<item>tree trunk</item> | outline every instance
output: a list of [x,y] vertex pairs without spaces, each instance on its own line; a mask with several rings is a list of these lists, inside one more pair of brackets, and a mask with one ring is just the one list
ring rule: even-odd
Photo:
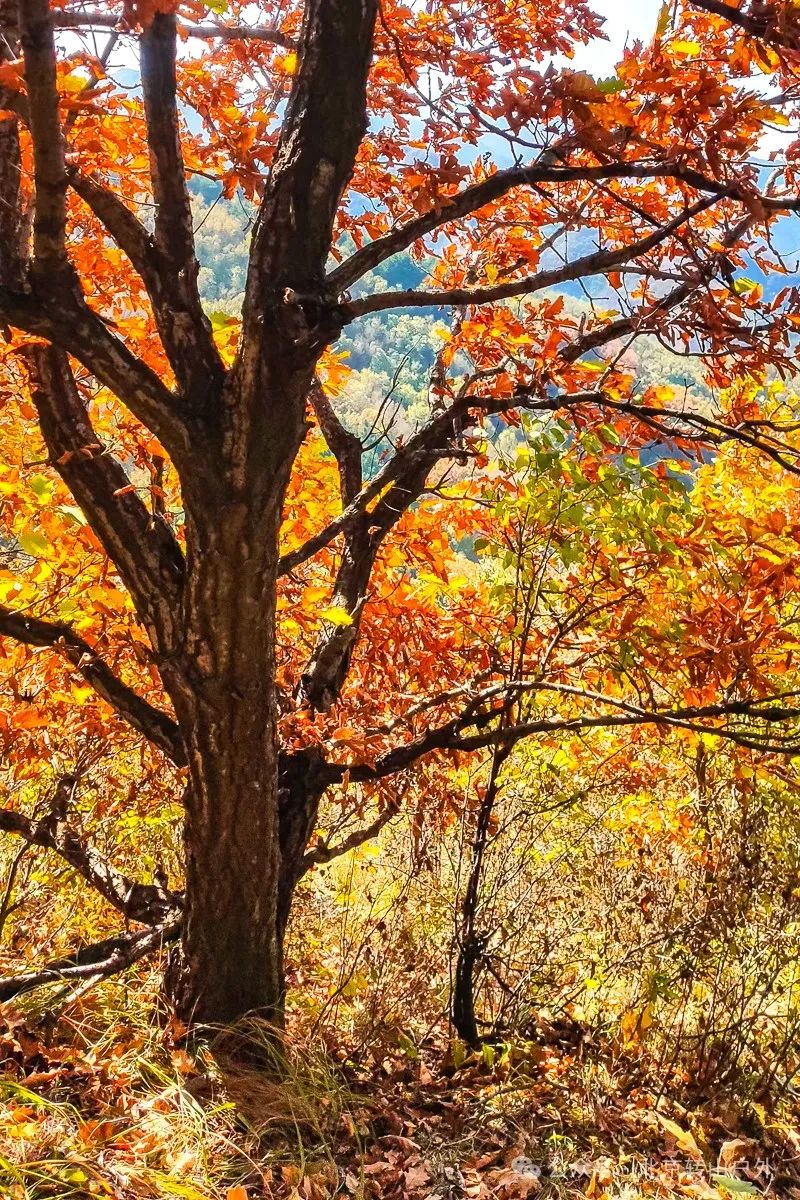
[[277,895],[280,867],[278,843],[278,756],[274,686],[274,607],[277,542],[276,519],[254,530],[246,503],[211,504],[201,520],[188,521],[188,575],[185,622],[187,634],[175,704],[187,742],[189,777],[186,799],[185,853],[186,857],[185,918],[180,972],[175,998],[177,1011],[187,1022],[226,1023],[252,1010],[279,1025],[281,1021],[282,966],[277,926]]
[[478,1028],[475,1006],[475,968],[481,949],[479,942],[474,937],[462,942],[459,947],[453,984],[451,1003],[451,1017],[454,1028],[463,1042],[470,1046],[478,1046],[481,1040]]
[[279,764],[275,670],[275,626],[279,529],[288,474],[304,433],[304,406],[311,371],[296,376],[287,370],[280,382],[286,417],[278,429],[265,429],[255,390],[227,395],[226,427],[210,439],[197,478],[182,479],[186,509],[187,565],[181,652],[161,667],[186,741],[189,775],[186,802],[185,851],[185,914],[180,968],[173,989],[176,1010],[185,1021],[224,1024],[253,1011],[280,1027],[283,1019],[283,933],[277,913],[282,871],[279,829]]
[[451,1020],[458,1035],[467,1045],[478,1046],[481,1041],[476,1011],[476,988],[475,973],[485,951],[487,938],[477,929],[481,895],[481,886],[485,856],[489,841],[489,832],[495,805],[498,797],[500,772],[510,752],[510,748],[501,746],[494,750],[488,783],[479,807],[467,884],[461,908],[458,936],[458,951],[451,1000]]

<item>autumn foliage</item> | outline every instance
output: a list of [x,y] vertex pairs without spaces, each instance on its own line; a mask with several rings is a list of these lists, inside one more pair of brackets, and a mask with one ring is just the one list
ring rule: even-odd
[[[603,988],[600,901],[577,926],[559,864],[610,870],[604,913],[628,912],[640,950],[619,929],[619,1044],[637,1050],[676,996],[696,1016],[706,1001],[680,991],[687,977],[708,979],[721,944],[738,964],[769,961],[742,1010],[761,1005],[735,1055],[703,1034],[702,1079],[740,1072],[764,1012],[793,1013],[793,927],[800,869],[791,852],[798,735],[796,616],[800,546],[795,358],[800,299],[790,248],[798,214],[800,8],[795,5],[688,0],[661,8],[650,42],[627,44],[608,78],[572,65],[605,37],[588,3],[347,0],[102,3],[0,0],[0,745],[2,749],[3,1001],[52,985],[80,991],[159,953],[173,1035],[258,1014],[279,1041],[287,1014],[307,1031],[339,1002],[351,1004],[347,1037],[400,1024],[401,968],[381,996],[318,925],[328,882],[377,838],[422,871],[449,845],[460,865],[440,866],[446,903],[422,895],[402,937],[422,947],[428,979],[404,1002],[437,1029],[449,1011],[464,1048],[530,1029],[540,988],[579,1022],[598,1016],[587,996],[577,1012],[570,988]],[[433,346],[405,409],[400,381],[418,347],[409,345],[373,414],[350,412],[360,377],[342,346],[348,337],[384,339],[409,313],[431,321]],[[216,308],[204,292],[201,230],[216,208],[243,213],[242,292]],[[78,896],[64,918],[45,920],[41,902],[51,879]],[[531,862],[563,941],[537,933]],[[668,985],[647,955],[656,942],[676,968]],[[770,881],[751,850],[754,840],[769,852]],[[775,1060],[799,1054],[792,1032]],[[552,826],[536,824],[554,795]],[[666,377],[645,380],[648,358]]]

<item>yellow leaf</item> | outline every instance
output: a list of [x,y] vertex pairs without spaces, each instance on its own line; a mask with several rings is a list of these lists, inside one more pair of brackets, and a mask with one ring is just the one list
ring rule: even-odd
[[595,79],[589,73],[582,71],[570,72],[565,74],[563,86],[567,94],[572,98],[583,101],[599,101],[603,100],[603,95]]
[[756,42],[753,47],[754,55],[754,59],[763,73],[771,73],[779,69],[781,63],[780,56],[773,49],[761,42]]
[[320,611],[319,615],[324,621],[337,626],[343,626],[352,625],[353,619],[351,615],[347,610],[340,606],[330,606]]
[[696,1159],[702,1159],[702,1154],[693,1135],[675,1122],[656,1111],[656,1117],[662,1127],[675,1141],[677,1148],[688,1155]]
[[702,48],[700,42],[679,39],[671,43],[670,48],[674,54],[684,57],[695,57],[700,53]]
[[623,1038],[626,1044],[630,1045],[641,1040],[653,1023],[652,1009],[648,1003],[642,1010],[632,1009],[625,1012],[620,1021],[620,1027]]
[[61,88],[68,94],[76,95],[84,91],[88,85],[88,79],[84,76],[78,73],[71,73],[62,77],[60,81]]

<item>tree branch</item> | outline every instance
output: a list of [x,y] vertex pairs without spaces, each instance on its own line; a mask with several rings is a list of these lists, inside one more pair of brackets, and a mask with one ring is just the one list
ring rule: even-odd
[[169,267],[159,254],[153,236],[119,196],[96,176],[84,175],[74,167],[68,167],[70,185],[127,257],[144,284],[149,297],[162,342],[166,349],[174,333],[175,315],[180,303],[171,284]]
[[0,605],[0,637],[9,637],[24,644],[41,647],[63,647],[66,656],[98,694],[130,725],[160,748],[172,762],[179,766],[186,765],[186,754],[179,727],[168,714],[153,706],[117,677],[111,669],[96,653],[90,645],[66,624],[49,622],[14,612]]
[[661,244],[690,220],[716,203],[720,196],[702,198],[648,236],[638,241],[611,251],[597,251],[579,258],[562,266],[519,279],[482,287],[455,288],[436,291],[422,290],[389,291],[364,297],[340,306],[346,324],[363,315],[404,307],[449,306],[482,305],[530,294],[559,284],[612,270],[640,257]]
[[[592,183],[616,179],[670,179],[684,183],[698,191],[720,196],[730,191],[731,183],[716,181],[689,167],[673,161],[661,164],[649,162],[575,166],[533,165],[499,171],[484,180],[450,196],[442,197],[439,205],[362,248],[329,274],[326,281],[338,294],[352,286],[362,276],[396,254],[406,249],[426,234],[473,213],[519,187],[550,183],[583,182]],[[787,212],[800,207],[800,202],[796,198],[783,201],[770,197],[759,197],[767,212],[784,206]]]
[[[377,543],[364,515],[359,520],[350,522],[344,530],[344,544],[342,558],[335,581],[331,603],[348,611],[353,619],[349,625],[326,624],[321,632],[309,664],[301,677],[299,689],[312,708],[325,711],[332,706],[339,694],[347,671],[353,646],[357,638],[363,603],[362,598],[374,563]],[[358,497],[362,484],[362,444],[356,437],[344,429],[320,386],[316,383],[311,390],[311,401],[327,443],[337,461],[343,510]]]
[[[457,458],[463,454],[460,444],[462,434],[480,414],[510,407],[509,400],[493,401],[490,397],[478,402],[468,394],[473,379],[466,379],[452,404],[429,422],[396,453],[382,473],[383,487],[374,506],[369,508],[362,498],[367,488],[355,494],[342,516],[352,514],[341,528],[344,544],[331,601],[334,607],[346,609],[351,618],[349,623],[324,623],[308,666],[300,679],[298,690],[308,701],[312,709],[327,711],[339,697],[346,677],[367,600],[369,582],[380,547],[391,530],[424,492],[433,465],[445,458]],[[443,362],[438,355],[432,370],[429,390],[438,396],[443,392]],[[358,443],[359,471],[361,447]]]
[[[21,151],[19,136],[19,121],[11,106],[15,94],[0,86],[0,184],[0,283],[19,288],[23,285],[25,269],[27,224],[22,196]],[[12,62],[17,48],[12,32],[0,28],[0,63]],[[0,8],[0,22],[5,13]]]
[[338,843],[331,846],[322,841],[304,856],[302,875],[316,865],[323,865],[358,848],[378,835],[381,831],[400,811],[399,801],[389,805],[367,826],[355,831]]
[[616,319],[579,337],[559,352],[562,360],[568,363],[575,362],[590,352],[630,334],[642,335],[650,332],[663,316],[680,305],[713,276],[727,260],[727,251],[736,245],[755,220],[753,213],[749,211],[722,239],[723,249],[715,253],[684,281],[654,303],[649,309]]
[[317,377],[312,385],[310,392],[310,402],[327,446],[335,459],[339,470],[341,499],[343,509],[347,508],[355,499],[361,490],[363,481],[362,474],[362,464],[363,446],[359,438],[343,426]]
[[71,866],[101,895],[128,919],[154,926],[179,913],[182,897],[157,885],[147,885],[136,882],[112,867],[66,823],[67,810],[78,780],[73,776],[64,776],[58,783],[49,814],[39,820],[32,820],[13,810],[0,809],[0,831],[19,836],[29,844],[52,850]]
[[353,522],[366,512],[367,507],[385,488],[413,470],[424,461],[430,466],[442,457],[442,448],[445,443],[452,449],[452,431],[462,420],[467,419],[471,408],[483,414],[497,413],[514,406],[513,398],[500,399],[462,395],[408,439],[362,489],[344,511],[319,532],[295,550],[282,556],[279,563],[279,575],[286,575],[326,547]]
[[800,45],[800,23],[795,16],[794,22],[790,19],[791,6],[787,6],[780,15],[774,9],[765,11],[748,13],[722,0],[691,0],[694,7],[722,17],[731,23],[741,28],[750,35],[770,44],[784,47],[791,50],[797,50]]
[[298,72],[294,78],[276,152],[253,234],[243,308],[243,338],[236,369],[240,376],[255,379],[261,368],[264,331],[277,325],[285,330],[288,342],[308,349],[312,358],[337,329],[324,327],[329,297],[324,278],[340,198],[351,177],[359,147],[367,127],[366,94],[378,0],[306,0],[300,42]]
[[[202,308],[197,283],[199,267],[195,251],[191,206],[186,180],[181,143],[177,103],[176,64],[176,21],[173,14],[157,12],[141,36],[141,74],[150,161],[151,184],[155,203],[154,243],[158,256],[149,272],[154,293],[166,292],[166,303],[158,303],[155,307],[164,346],[181,387],[202,410],[209,398],[217,396],[225,373],[212,336],[211,325]],[[169,280],[166,286],[156,287],[162,275]],[[118,212],[116,219],[121,230],[122,216]],[[150,268],[150,255],[142,261]]]
[[60,274],[68,267],[65,244],[66,230],[66,199],[67,181],[65,165],[63,134],[59,117],[56,78],[56,56],[52,16],[48,0],[28,0],[18,6],[34,161],[35,203],[34,224],[34,269],[43,273],[55,271]]
[[779,464],[782,468],[795,474],[800,474],[800,451],[779,438],[781,427],[768,422],[746,423],[728,425],[702,414],[653,405],[615,399],[601,391],[564,395],[552,399],[539,397],[520,388],[515,395],[525,407],[539,411],[554,411],[592,404],[631,416],[668,438],[692,438],[716,445],[729,441],[737,441],[749,446]]
[[186,462],[190,441],[186,424],[180,411],[178,399],[162,382],[157,373],[135,355],[111,330],[104,320],[87,306],[70,271],[70,285],[60,288],[55,280],[39,279],[36,296],[0,286],[0,322],[51,342],[76,358],[102,384],[115,394],[136,417],[159,437],[176,462]]
[[325,623],[309,663],[300,680],[300,691],[314,710],[328,711],[339,697],[349,668],[352,652],[359,635],[361,620],[366,603],[368,586],[379,549],[389,532],[422,493],[433,463],[452,453],[452,426],[439,446],[430,445],[425,454],[410,458],[376,506],[345,527],[343,551],[331,599],[332,606],[346,610],[350,616],[350,624]]
[[177,540],[163,517],[152,516],[132,486],[123,466],[99,442],[64,352],[51,346],[33,345],[20,352],[30,373],[31,396],[38,413],[40,427],[52,462],[77,501],[87,520],[123,579],[153,637],[154,646],[166,647],[175,644],[185,562]]
[[[34,0],[19,7],[27,93],[22,111],[33,141],[35,197],[34,216],[34,261],[26,278],[25,246],[26,220],[20,188],[18,122],[19,114],[12,115],[13,104],[2,108],[0,139],[3,150],[0,172],[0,322],[37,337],[42,337],[76,357],[105,386],[115,393],[137,418],[158,435],[178,461],[188,442],[186,426],[178,411],[175,398],[155,372],[133,354],[102,319],[87,306],[77,276],[66,253],[66,190],[70,176],[65,164],[63,133],[59,117],[52,15],[47,0]],[[125,230],[129,250],[137,237],[141,249],[144,231],[135,232],[136,219],[131,215]],[[8,34],[0,49],[2,60],[13,54],[13,42],[8,46]]]
[[79,949],[69,958],[54,962],[38,971],[0,978],[0,1003],[5,1003],[19,995],[48,984],[76,980],[107,977],[120,972],[140,959],[177,940],[182,927],[178,921],[134,934],[124,933],[96,944]]
[[[372,764],[327,765],[332,782],[347,777],[356,782],[366,782],[386,777],[409,767],[436,750],[474,751],[497,745],[511,745],[536,734],[579,733],[593,729],[655,724],[667,728],[682,728],[711,735],[760,752],[792,756],[800,753],[800,739],[771,740],[755,733],[708,724],[709,720],[730,716],[747,716],[770,722],[800,721],[800,708],[763,708],[764,701],[742,701],[725,704],[648,711],[626,703],[624,712],[569,718],[545,718],[509,726],[499,724],[507,705],[476,714],[473,703],[467,712],[405,744],[383,754]],[[598,700],[619,707],[613,700],[600,696]],[[470,728],[477,730],[472,735],[465,732]]]
[[[288,49],[294,49],[296,44],[293,39],[279,29],[264,25],[227,25],[215,23],[193,23],[178,21],[178,31],[182,37],[195,37],[201,39],[228,41],[243,40],[263,41]],[[64,30],[120,29],[121,19],[119,15],[95,10],[73,12],[59,10],[54,13],[55,28]]]

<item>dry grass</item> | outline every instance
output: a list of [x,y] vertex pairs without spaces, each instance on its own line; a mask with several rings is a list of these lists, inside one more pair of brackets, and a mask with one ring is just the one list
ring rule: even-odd
[[267,1028],[255,1021],[194,1044],[180,1044],[176,1030],[155,1018],[156,973],[129,986],[110,982],[48,1021],[39,1000],[0,1032],[4,1077],[0,1089],[0,1195],[11,1200],[78,1200],[103,1196],[121,1200],[257,1200],[328,1200],[335,1195],[377,1200],[503,1200],[535,1195],[550,1200],[582,1196],[611,1200],[692,1197],[709,1200],[740,1194],[800,1195],[800,1135],[788,1114],[768,1113],[751,1104],[688,1109],[678,1101],[679,1075],[666,1082],[646,1052],[576,1036],[504,1046],[454,1062],[445,1045],[402,1051],[338,1068],[320,1045],[289,1038],[286,1054],[277,1062]]

